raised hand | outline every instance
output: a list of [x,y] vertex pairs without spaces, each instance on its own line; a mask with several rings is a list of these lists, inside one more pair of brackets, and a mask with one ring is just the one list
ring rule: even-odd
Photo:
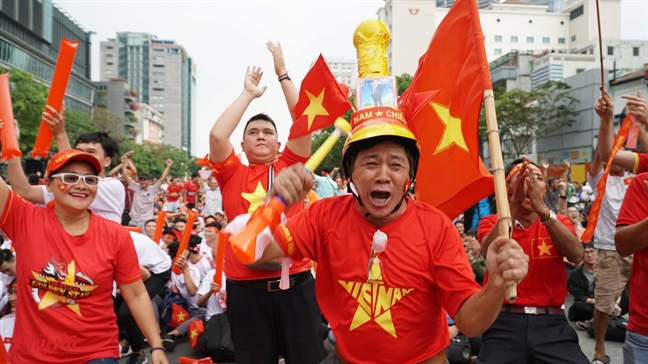
[[246,73],[244,83],[244,91],[250,93],[255,99],[263,95],[267,88],[267,86],[262,87],[258,86],[263,75],[262,70],[258,67],[246,68]]
[[512,181],[511,185],[509,187],[511,190],[511,204],[521,204],[526,198],[525,181],[528,176],[528,160],[525,159],[516,179]]
[[542,161],[541,166],[546,170],[550,167],[549,163],[546,161]]
[[266,44],[268,50],[272,53],[275,70],[275,72],[278,77],[286,74],[287,72],[282,50],[281,45],[278,41],[277,44],[275,44],[269,40]]
[[166,162],[166,167],[169,168],[173,165],[173,161],[171,159],[167,159]]
[[46,105],[46,110],[42,114],[43,120],[49,125],[53,135],[60,135],[65,134],[65,106],[64,103],[61,107],[61,113],[57,112],[54,108],[49,105]]
[[307,172],[303,164],[299,163],[284,169],[278,174],[273,183],[270,195],[273,196],[279,195],[288,206],[290,206],[299,201],[303,201],[308,190],[310,190],[313,184],[313,179],[309,172]]
[[597,99],[596,104],[595,102],[594,108],[597,114],[601,119],[611,121],[613,120],[614,112],[614,103],[612,98],[610,94],[606,90],[602,89],[603,95]]
[[541,176],[535,175],[532,171],[526,178],[526,187],[532,209],[544,220],[549,216],[549,211],[548,207],[544,204],[544,197],[545,191],[542,191],[538,182],[538,178],[542,178]]
[[636,95],[622,95],[621,97],[627,100],[626,107],[629,114],[635,116],[636,120],[648,128],[648,106],[645,100],[642,98],[641,91],[638,91]]

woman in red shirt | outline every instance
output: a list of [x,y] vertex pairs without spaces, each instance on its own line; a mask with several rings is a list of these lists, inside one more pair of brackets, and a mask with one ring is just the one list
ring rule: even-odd
[[46,187],[54,194],[54,200],[44,209],[27,202],[10,190],[0,178],[0,227],[12,239],[19,261],[16,271],[19,295],[24,298],[17,302],[15,330],[9,355],[10,363],[51,363],[55,362],[78,363],[119,363],[118,333],[112,300],[113,281],[116,281],[123,297],[152,347],[151,354],[153,364],[167,364],[148,295],[142,282],[137,258],[132,240],[126,229],[93,213],[88,207],[96,196],[102,167],[98,159],[91,155],[77,150],[67,150],[52,157],[47,168]]

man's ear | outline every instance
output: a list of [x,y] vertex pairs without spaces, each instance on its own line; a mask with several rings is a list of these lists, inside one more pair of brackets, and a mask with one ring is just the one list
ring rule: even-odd
[[244,142],[241,142],[242,153],[243,152],[245,152],[244,146]]
[[281,144],[283,143],[279,142],[277,144],[278,151],[279,150],[281,149]]

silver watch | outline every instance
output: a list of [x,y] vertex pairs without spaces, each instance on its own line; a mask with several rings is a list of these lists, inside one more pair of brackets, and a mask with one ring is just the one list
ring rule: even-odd
[[550,210],[548,219],[544,221],[541,220],[541,223],[546,226],[550,225],[554,222],[557,221],[557,217],[554,211]]

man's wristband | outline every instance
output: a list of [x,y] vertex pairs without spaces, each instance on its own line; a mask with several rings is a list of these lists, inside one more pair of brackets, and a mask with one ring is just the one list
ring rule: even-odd
[[287,72],[286,74],[285,74],[278,76],[278,81],[281,82],[284,80],[291,80],[291,79],[288,74]]
[[166,352],[166,349],[163,347],[151,347],[150,350],[150,354],[152,355],[154,351],[158,350],[161,351]]

